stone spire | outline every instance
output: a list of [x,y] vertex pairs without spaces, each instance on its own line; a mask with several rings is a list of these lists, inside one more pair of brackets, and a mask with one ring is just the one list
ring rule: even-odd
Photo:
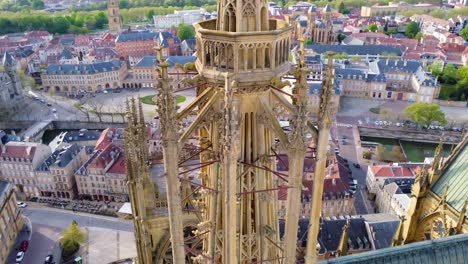
[[347,255],[348,249],[348,230],[350,223],[350,219],[347,219],[345,224],[343,227],[342,232],[338,246],[336,254],[336,257],[345,256]]

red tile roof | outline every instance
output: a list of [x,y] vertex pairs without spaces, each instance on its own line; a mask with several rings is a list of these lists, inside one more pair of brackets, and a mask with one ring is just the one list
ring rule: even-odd
[[120,155],[119,157],[109,169],[107,172],[107,173],[120,174],[126,174],[125,158],[124,155]]
[[113,139],[111,135],[114,135],[116,129],[114,128],[108,128],[104,130],[103,130],[101,134],[96,143],[95,150],[101,150],[105,149],[108,145],[112,143],[112,139]]
[[[327,167],[327,172],[331,172],[331,175],[327,175],[324,180],[323,197],[330,199],[339,197],[349,190],[349,186],[348,181],[349,181],[348,174],[345,168],[340,164],[335,164],[328,168]],[[312,196],[313,188],[313,180],[303,180],[302,182],[303,188],[301,192],[301,197],[304,199],[308,199]],[[278,200],[286,200],[287,196],[287,186],[280,186],[278,193]]]
[[411,170],[407,167],[395,166],[382,165],[380,166],[369,166],[369,168],[374,176],[375,177],[412,177],[414,176]]
[[0,153],[0,157],[11,158],[23,158],[32,160],[34,157],[36,151],[36,147],[28,144],[14,144],[8,143],[5,145],[4,152],[3,149]]
[[118,158],[119,154],[123,151],[122,150],[121,148],[111,143],[93,160],[91,162],[88,167],[89,168],[105,169],[113,160],[113,158]]

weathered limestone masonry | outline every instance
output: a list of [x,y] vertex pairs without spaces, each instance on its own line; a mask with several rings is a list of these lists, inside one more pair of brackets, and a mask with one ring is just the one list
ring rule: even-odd
[[[185,108],[177,113],[174,98],[174,91],[167,76],[167,68],[162,59],[161,49],[158,49],[158,84],[157,109],[161,126],[161,140],[163,146],[169,220],[134,216],[139,263],[148,263],[148,246],[153,248],[153,263],[221,263],[225,264],[268,263],[296,263],[297,233],[301,196],[303,167],[307,144],[306,135],[311,132],[316,139],[319,131],[307,120],[306,78],[308,70],[304,62],[304,39],[300,39],[300,60],[293,68],[289,61],[291,26],[284,22],[268,18],[268,1],[234,0],[218,0],[218,18],[195,24],[197,44],[196,76],[185,81],[196,88],[197,98]],[[280,239],[279,225],[276,202],[279,188],[277,179],[287,176],[276,171],[276,154],[278,150],[286,151],[289,158],[287,210],[284,243]],[[191,147],[198,150],[196,165],[200,172],[197,181],[184,176],[188,170],[185,162],[195,156],[181,158],[182,151],[195,135],[199,145]],[[319,115],[326,121],[319,124],[322,135],[322,153],[318,157],[325,157],[330,118],[330,111]],[[291,95],[275,85],[286,74],[294,75],[296,81]],[[329,110],[332,75],[330,70],[320,107],[325,111]],[[284,132],[278,120],[279,115],[290,119],[290,134]],[[146,200],[138,190],[141,186],[130,193],[138,199],[132,206],[138,208]],[[317,223],[321,212],[319,208],[311,223]],[[315,199],[320,208],[322,194],[320,190]],[[144,162],[133,159],[136,167],[146,166]],[[316,237],[309,242],[316,245]]]

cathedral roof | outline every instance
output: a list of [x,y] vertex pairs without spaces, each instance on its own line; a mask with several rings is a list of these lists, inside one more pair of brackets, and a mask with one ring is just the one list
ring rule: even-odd
[[381,264],[394,263],[400,263],[404,258],[404,263],[409,264],[423,263],[427,264],[438,263],[468,263],[468,256],[466,253],[466,249],[468,246],[468,234],[459,234],[461,235],[450,236],[445,238],[434,240],[428,240],[390,248],[346,256],[319,261],[320,264],[332,263],[341,264],[360,264],[377,263]]
[[446,201],[455,209],[460,212],[464,206],[464,202],[468,199],[468,194],[466,191],[468,184],[468,137],[464,139],[457,148],[455,152],[448,160],[444,170],[439,178],[430,189],[440,197],[443,195],[446,184],[448,187]]

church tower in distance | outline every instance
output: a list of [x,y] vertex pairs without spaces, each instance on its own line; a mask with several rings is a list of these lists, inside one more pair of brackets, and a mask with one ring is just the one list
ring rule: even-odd
[[108,0],[107,8],[108,12],[108,17],[109,31],[113,33],[120,33],[122,30],[122,24],[121,19],[119,6],[119,2],[116,0]]

